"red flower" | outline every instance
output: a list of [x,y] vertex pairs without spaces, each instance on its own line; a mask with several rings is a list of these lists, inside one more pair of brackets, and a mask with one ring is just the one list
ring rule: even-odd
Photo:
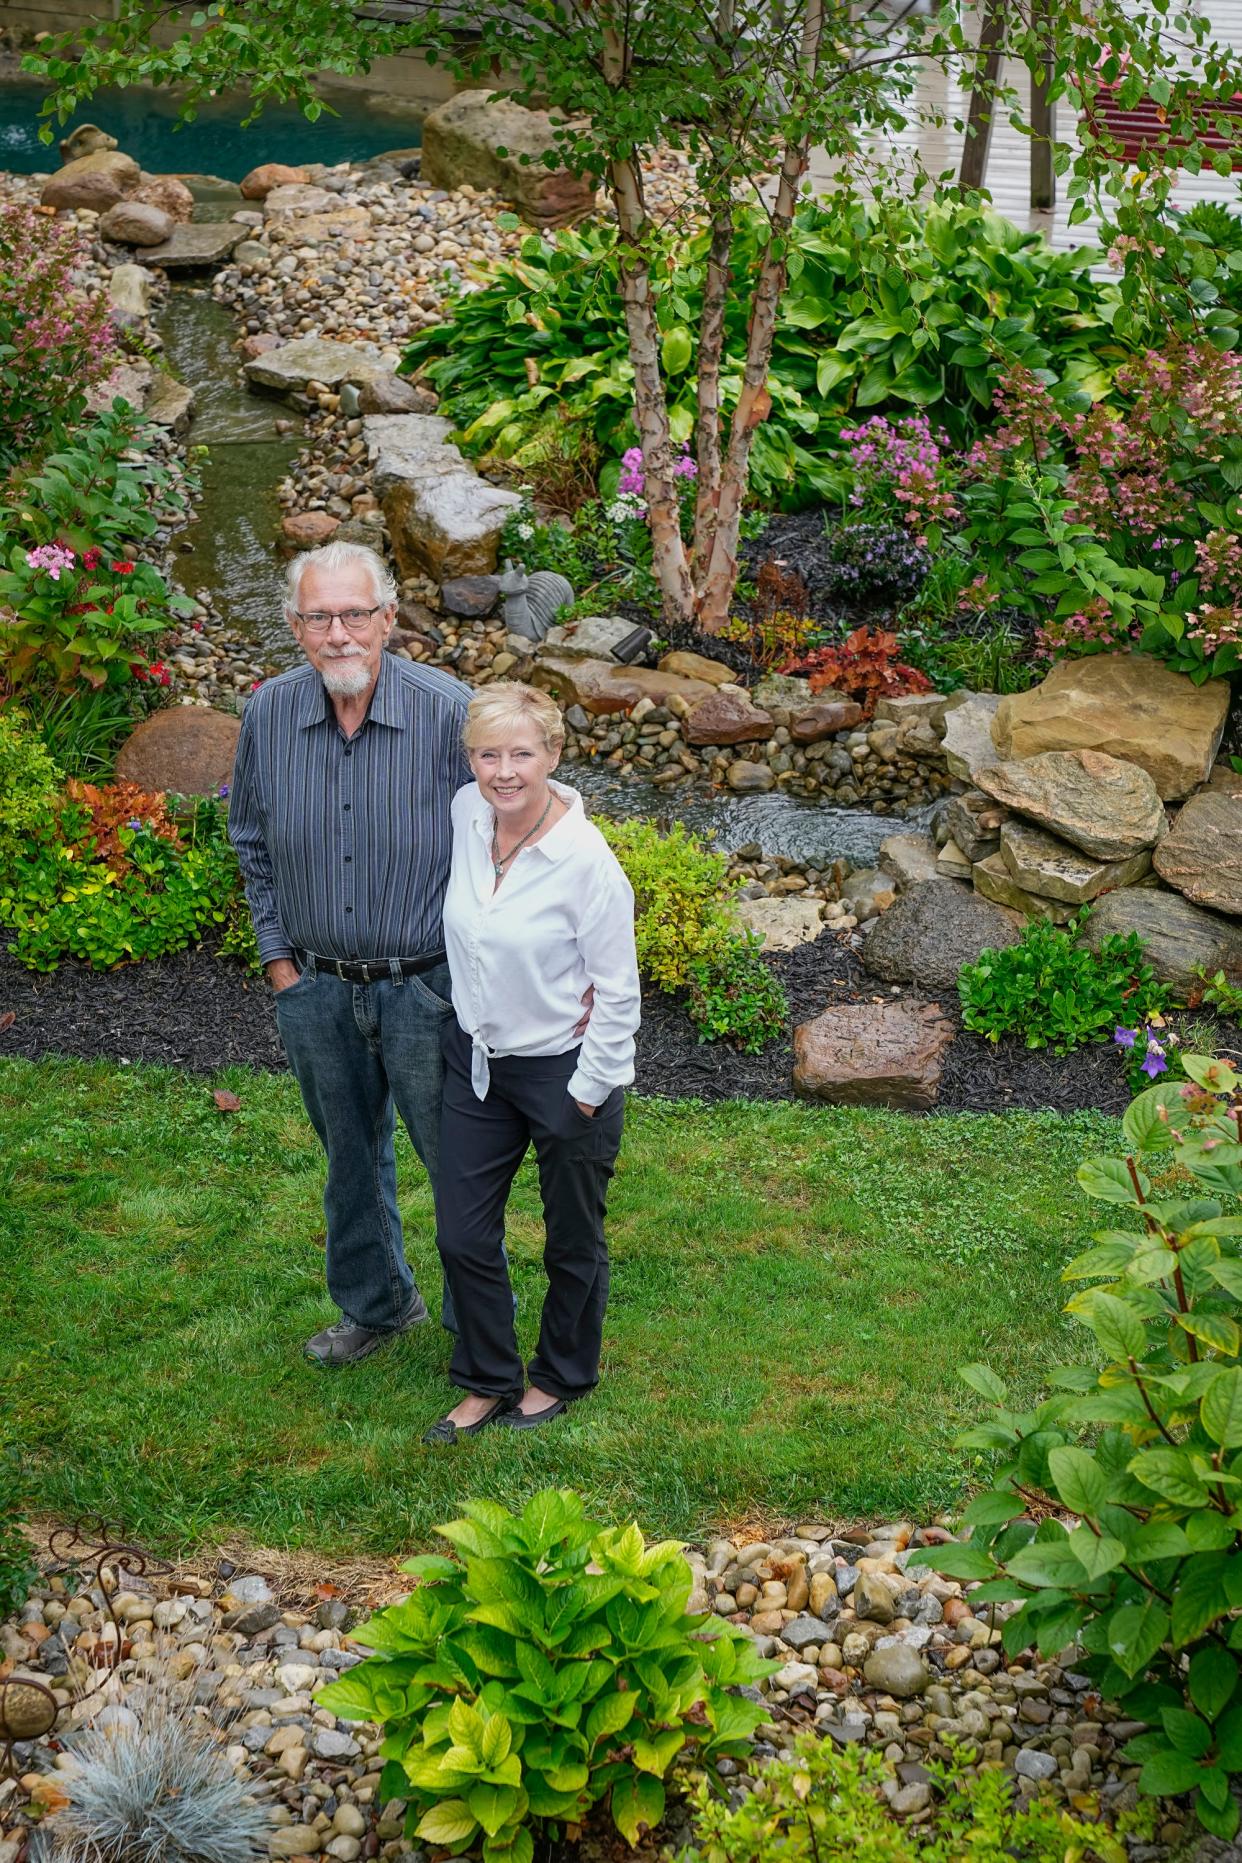
[[114,573],[125,575],[133,573],[135,566],[132,562],[125,560],[120,560],[111,562],[111,568]]
[[90,572],[96,570],[101,560],[101,550],[97,547],[92,547],[83,553],[82,559],[83,567]]
[[171,683],[170,676],[164,664],[160,662],[149,663],[148,671],[149,676],[157,681],[160,685],[166,686]]
[[146,681],[150,675],[151,669],[146,663],[140,662],[134,662],[131,667],[134,677],[140,681]]

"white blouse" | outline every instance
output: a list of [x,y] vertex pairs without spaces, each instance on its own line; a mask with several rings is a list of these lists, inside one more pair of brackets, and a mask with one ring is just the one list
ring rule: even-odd
[[477,1098],[487,1098],[490,1057],[559,1055],[576,1047],[587,988],[594,986],[594,999],[577,1066],[568,1083],[568,1095],[588,1105],[600,1106],[614,1088],[634,1081],[635,1034],[640,1021],[640,990],[635,946],[633,889],[599,831],[587,820],[579,793],[555,780],[550,786],[570,810],[539,841],[520,850],[497,890],[491,851],[495,813],[474,782],[459,789],[452,803],[453,852],[444,910],[444,932],[456,1018],[473,1043],[472,1084]]

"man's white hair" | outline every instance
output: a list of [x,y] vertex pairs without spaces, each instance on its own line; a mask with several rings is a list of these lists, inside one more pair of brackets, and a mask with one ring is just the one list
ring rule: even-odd
[[310,568],[330,573],[354,567],[364,567],[370,577],[375,603],[386,605],[396,602],[398,595],[397,585],[380,556],[368,546],[349,542],[330,542],[322,546],[299,554],[289,563],[286,575],[285,609],[288,616],[299,612],[302,580]]

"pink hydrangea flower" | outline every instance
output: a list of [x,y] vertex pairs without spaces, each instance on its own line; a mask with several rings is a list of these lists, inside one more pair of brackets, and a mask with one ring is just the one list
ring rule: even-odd
[[75,553],[70,549],[57,543],[52,543],[39,546],[32,550],[26,552],[26,561],[29,567],[46,571],[53,581],[59,581],[62,572],[71,569],[75,561]]

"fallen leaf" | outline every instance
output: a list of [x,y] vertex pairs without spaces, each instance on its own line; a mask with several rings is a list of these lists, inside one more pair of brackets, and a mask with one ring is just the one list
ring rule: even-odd
[[328,1601],[343,1595],[340,1587],[326,1581],[316,1585],[314,1591],[315,1597],[321,1601]]
[[20,1781],[29,1794],[33,1805],[38,1807],[45,1815],[53,1815],[65,1809],[70,1804],[70,1799],[55,1776],[50,1774],[28,1775]]
[[214,1092],[213,1097],[218,1110],[222,1112],[235,1112],[240,1110],[241,1102],[238,1096],[230,1091],[221,1089]]
[[12,1011],[7,1011],[0,1015],[0,1031],[4,1031],[13,1026],[16,1021],[16,1013]]

